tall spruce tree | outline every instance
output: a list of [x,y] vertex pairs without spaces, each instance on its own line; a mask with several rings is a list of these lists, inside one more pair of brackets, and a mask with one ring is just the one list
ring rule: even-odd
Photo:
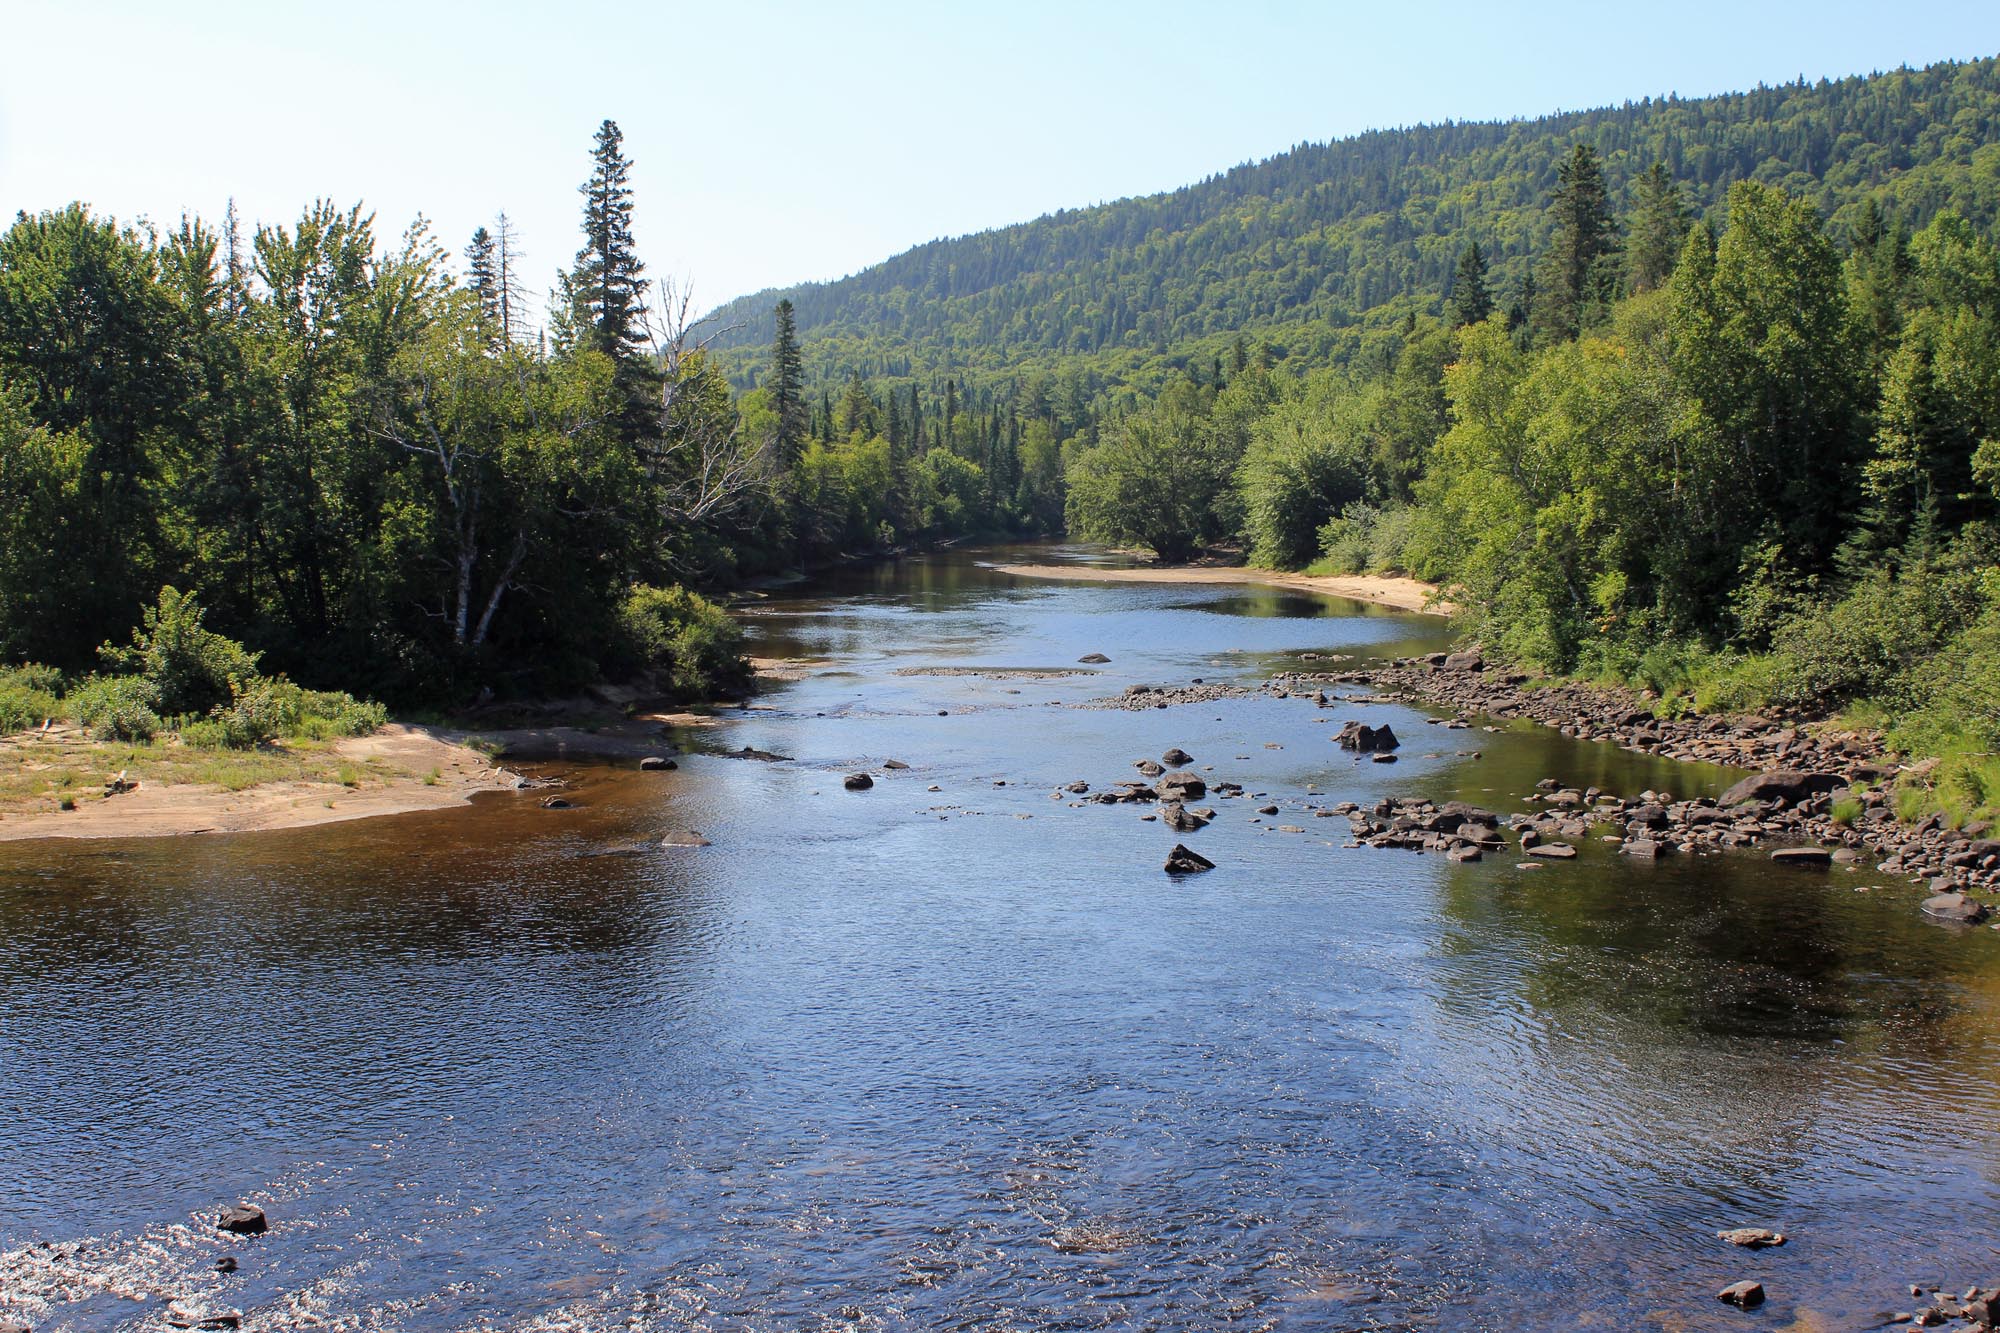
[[774,312],[776,331],[773,345],[770,390],[773,409],[777,418],[776,451],[780,463],[788,469],[795,465],[803,452],[810,429],[810,410],[803,394],[803,365],[797,341],[794,307],[788,298],[777,303]]
[[1587,144],[1577,144],[1557,168],[1558,182],[1552,196],[1550,210],[1554,223],[1550,249],[1543,262],[1543,275],[1537,286],[1536,333],[1549,341],[1572,340],[1601,314],[1613,294],[1610,259],[1617,251],[1617,231],[1609,206],[1606,185],[1597,152]]
[[500,328],[500,305],[499,282],[495,259],[495,239],[485,226],[481,226],[474,232],[464,253],[467,260],[466,288],[474,295],[483,318],[498,332]]
[[1493,313],[1494,303],[1487,281],[1487,263],[1477,240],[1468,243],[1460,257],[1454,278],[1450,307],[1453,327],[1461,327],[1482,322]]
[[1644,292],[1663,286],[1672,273],[1694,217],[1685,200],[1682,189],[1663,162],[1657,162],[1638,178],[1627,255],[1629,281],[1633,292]]
[[579,189],[585,200],[582,224],[586,240],[563,284],[569,307],[569,336],[579,345],[612,358],[619,401],[615,424],[620,440],[644,454],[659,428],[658,373],[648,353],[644,269],[638,257],[631,226],[633,209],[629,161],[623,153],[621,132],[615,122],[606,119],[595,134],[591,175]]

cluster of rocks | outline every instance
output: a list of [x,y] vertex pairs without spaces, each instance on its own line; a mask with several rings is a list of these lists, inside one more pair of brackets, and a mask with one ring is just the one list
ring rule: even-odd
[[[1532,685],[1530,676],[1489,669],[1482,653],[1471,651],[1403,659],[1335,673],[1289,673],[1273,678],[1268,688],[1285,695],[1329,684],[1365,684],[1381,698],[1453,706],[1460,715],[1439,722],[1455,729],[1472,725],[1470,714],[1537,721],[1576,739],[1605,742],[1666,758],[1764,770],[1714,800],[1674,802],[1655,792],[1623,801],[1592,791],[1576,794],[1575,808],[1624,830],[1622,851],[1643,858],[1682,852],[1787,844],[1772,854],[1781,861],[1810,865],[1875,861],[1882,872],[1929,882],[1933,895],[1925,910],[1943,920],[1982,921],[1991,909],[1965,894],[2000,891],[2000,842],[1983,823],[1953,830],[1935,813],[1916,823],[1901,822],[1883,782],[1901,771],[1871,733],[1798,727],[1751,715],[1659,718],[1630,690],[1574,683]],[[1363,724],[1349,722],[1338,740],[1360,731]]]
[[1908,1287],[1909,1296],[1929,1301],[1915,1310],[1896,1312],[1887,1321],[1892,1324],[1908,1324],[1920,1327],[1938,1327],[1953,1321],[1962,1321],[1971,1330],[1991,1330],[2000,1327],[2000,1287],[1968,1287],[1956,1298],[1934,1287],[1928,1290],[1916,1283]]

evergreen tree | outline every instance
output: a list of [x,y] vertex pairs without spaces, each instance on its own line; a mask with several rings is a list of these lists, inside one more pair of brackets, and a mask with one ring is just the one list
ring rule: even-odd
[[775,442],[776,452],[781,465],[789,469],[797,463],[810,433],[810,412],[803,395],[803,367],[796,336],[794,308],[788,298],[778,303],[774,311],[776,330],[773,347],[770,392],[777,423]]
[[1554,225],[1534,315],[1537,333],[1552,341],[1573,339],[1600,314],[1611,296],[1609,258],[1616,252],[1616,227],[1612,218],[1601,164],[1594,149],[1580,142],[1557,168],[1558,182],[1549,205]]
[[1632,290],[1639,293],[1661,287],[1672,274],[1693,218],[1679,183],[1674,179],[1663,162],[1657,162],[1637,179],[1637,199],[1632,215],[1630,246],[1628,252],[1628,276]]
[[475,231],[465,252],[467,267],[466,288],[474,295],[482,316],[498,330],[500,326],[500,306],[499,283],[495,259],[495,240],[486,227],[482,226]]
[[520,256],[517,235],[510,217],[503,211],[497,214],[494,226],[496,295],[498,303],[498,319],[503,345],[512,345],[527,333],[521,314],[526,309],[525,296],[519,280]]
[[642,454],[659,431],[659,375],[648,353],[644,269],[638,257],[631,227],[633,205],[629,177],[631,164],[622,151],[622,135],[615,122],[605,119],[595,136],[592,173],[579,189],[585,200],[583,225],[586,241],[563,285],[568,304],[568,335],[574,344],[611,357],[619,402],[615,425],[619,439]]
[[1461,253],[1454,279],[1450,302],[1453,328],[1482,322],[1493,313],[1494,303],[1486,281],[1487,263],[1477,240],[1468,243]]

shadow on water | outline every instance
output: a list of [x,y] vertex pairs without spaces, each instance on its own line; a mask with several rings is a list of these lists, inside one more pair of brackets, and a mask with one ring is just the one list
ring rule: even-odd
[[[567,812],[510,794],[473,809],[250,837],[0,847],[0,1313],[49,1329],[152,1328],[166,1296],[212,1297],[247,1310],[246,1328],[1344,1328],[1737,1327],[1712,1293],[1741,1275],[1765,1280],[1773,1320],[1866,1328],[1907,1280],[1986,1281],[1993,1255],[1972,1219],[1998,1205],[2000,934],[1928,928],[1905,888],[1848,872],[1804,876],[1748,855],[1634,865],[1587,838],[1577,862],[1536,871],[1345,847],[1345,824],[1315,807],[1417,793],[1511,810],[1542,776],[1614,790],[1714,791],[1732,776],[1517,727],[1447,731],[1410,706],[1253,697],[1164,710],[1074,707],[1144,680],[1255,684],[1276,669],[1326,669],[1334,655],[1431,651],[1440,624],[1283,590],[1014,580],[990,563],[1093,557],[1076,549],[974,552],[855,570],[761,599],[748,620],[756,651],[818,664],[704,730],[676,774],[577,769]],[[1050,799],[1071,780],[1106,786],[1173,744],[1248,792],[1197,834],[1171,835],[1133,808]],[[1390,722],[1406,742],[1397,765],[1358,764],[1329,739],[1348,716]],[[277,1229],[229,1248],[196,1215],[235,1196],[266,1202]],[[1111,658],[1090,677],[928,673],[930,668],[1068,666],[1092,651]],[[1777,1225],[1794,1243],[1752,1257],[1713,1239],[1731,1224]],[[1177,883],[1158,868],[1178,835],[1218,862],[1212,873]],[[245,1267],[226,1281],[211,1266],[227,1247]],[[841,788],[856,767],[876,773],[871,792]],[[692,830],[709,846],[658,845]]]

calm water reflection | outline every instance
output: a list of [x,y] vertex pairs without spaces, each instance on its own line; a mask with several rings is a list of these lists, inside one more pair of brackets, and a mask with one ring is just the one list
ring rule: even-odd
[[[1445,732],[1398,706],[1365,709],[1407,738],[1401,764],[1355,766],[1325,739],[1351,709],[1269,698],[1137,713],[1057,707],[1143,680],[1256,679],[1308,652],[1407,652],[1439,641],[1434,623],[1284,591],[1022,583],[979,569],[981,552],[853,573],[814,597],[774,597],[751,618],[760,651],[825,661],[819,673],[682,740],[695,754],[673,775],[587,770],[571,812],[507,796],[477,808],[279,835],[0,848],[0,1307],[43,1330],[158,1327],[162,1295],[214,1296],[264,1328],[1434,1328],[1872,1326],[1908,1280],[1992,1280],[2000,934],[1927,927],[1905,886],[1781,871],[1754,857],[1634,866],[1591,844],[1577,863],[1536,871],[1341,848],[1346,826],[1305,807],[1412,791],[1506,804],[1544,774],[1619,789],[1716,790],[1729,776],[1530,732]],[[1048,793],[1073,778],[1110,783],[1173,743],[1285,811],[1258,824],[1245,800],[1192,838],[1221,868],[1178,884],[1158,871],[1171,837],[1127,807],[1069,808]],[[933,665],[1063,666],[1094,650],[1114,659],[1092,680],[897,675]],[[236,1196],[265,1201],[278,1229],[225,1247],[197,1216]],[[1788,1247],[1751,1256],[1716,1243],[1714,1229],[1747,1222],[1790,1232]],[[1716,1306],[1713,1290],[1745,1274],[1764,1279],[1773,1302],[1755,1317]],[[691,828],[711,847],[595,856]],[[840,774],[893,757],[913,766],[848,794]],[[745,744],[793,757],[785,764],[726,757]],[[235,1278],[208,1271],[224,1251],[244,1258]]]

